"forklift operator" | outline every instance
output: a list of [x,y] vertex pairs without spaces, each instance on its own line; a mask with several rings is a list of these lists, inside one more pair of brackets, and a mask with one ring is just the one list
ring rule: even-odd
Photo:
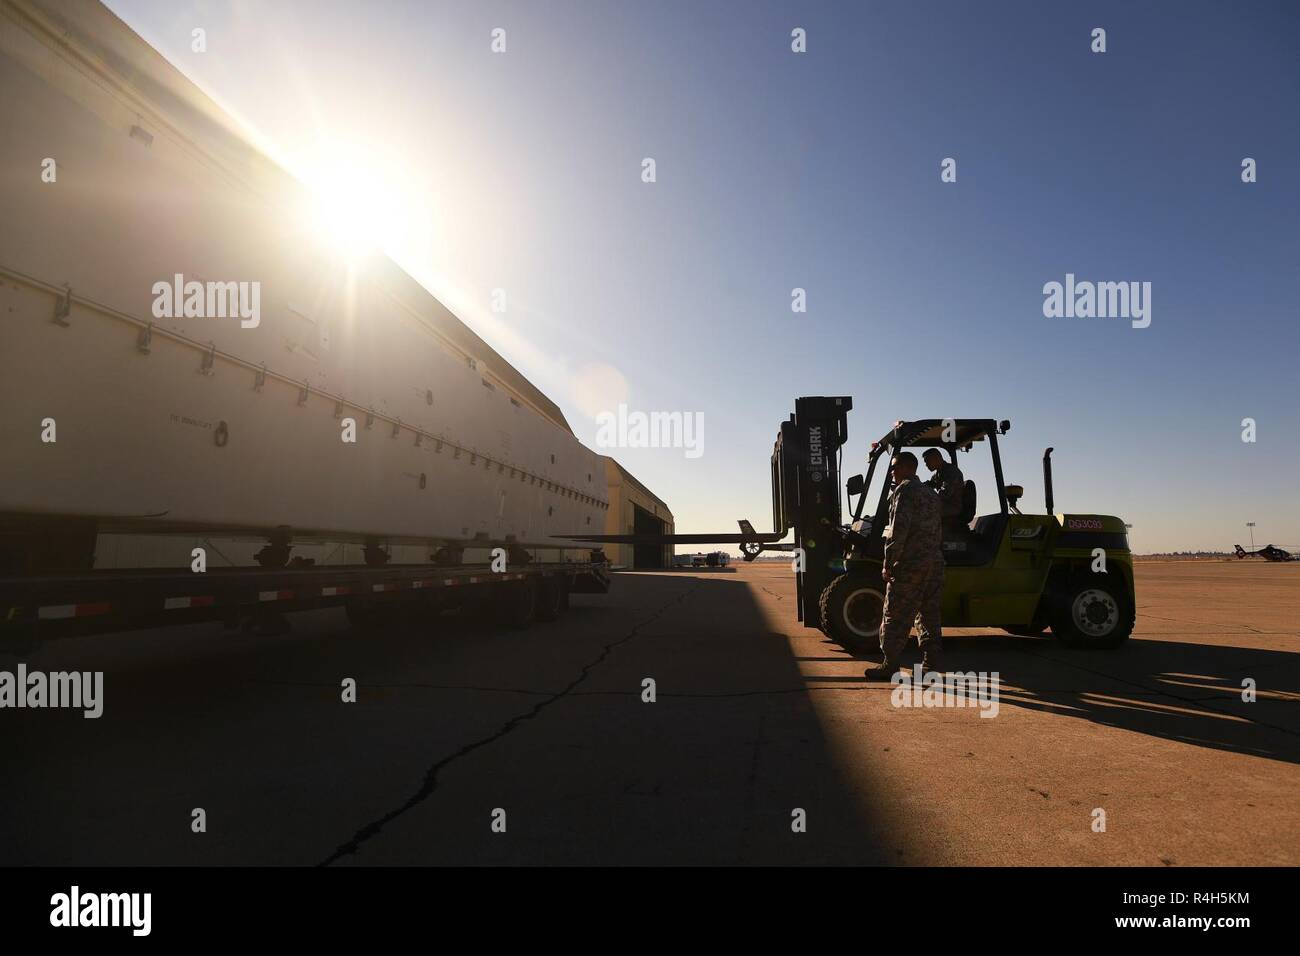
[[926,483],[940,498],[942,523],[945,531],[959,529],[962,525],[961,517],[963,504],[964,476],[955,463],[945,461],[940,450],[931,448],[924,453],[923,458],[927,468],[933,473]]

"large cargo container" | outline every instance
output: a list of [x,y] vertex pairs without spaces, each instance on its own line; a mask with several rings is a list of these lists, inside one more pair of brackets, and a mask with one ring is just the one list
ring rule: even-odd
[[[557,407],[411,278],[384,257],[342,258],[309,230],[306,189],[255,149],[217,106],[98,3],[0,0],[0,167],[4,176],[0,252],[0,442],[5,466],[0,488],[0,526],[10,547],[60,569],[84,569],[95,538],[107,534],[266,536],[287,525],[294,540],[410,545],[417,550],[501,542],[555,549],[552,534],[602,528],[610,505],[605,463],[576,439]],[[356,421],[355,442],[344,442],[346,419]]]

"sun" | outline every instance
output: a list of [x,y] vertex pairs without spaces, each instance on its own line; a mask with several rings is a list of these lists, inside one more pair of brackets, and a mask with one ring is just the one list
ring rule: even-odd
[[345,143],[331,142],[316,147],[294,164],[296,173],[309,191],[303,227],[320,243],[347,258],[352,259],[392,250],[401,243],[405,228],[405,219],[392,176],[379,156],[368,155]]

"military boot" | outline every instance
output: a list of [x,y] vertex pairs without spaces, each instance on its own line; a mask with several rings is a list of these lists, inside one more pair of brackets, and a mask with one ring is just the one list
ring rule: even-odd
[[939,673],[945,673],[942,653],[933,649],[929,649],[924,652],[921,664],[922,673],[933,671]]
[[888,660],[882,660],[881,662],[872,664],[864,670],[864,676],[869,680],[883,681],[888,682],[892,680],[894,674],[898,672],[900,668],[896,662],[892,662]]

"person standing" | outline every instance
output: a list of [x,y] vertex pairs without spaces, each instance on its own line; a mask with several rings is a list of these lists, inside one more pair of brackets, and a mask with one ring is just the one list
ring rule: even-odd
[[917,623],[919,644],[924,654],[922,664],[924,670],[941,670],[940,654],[942,650],[941,609],[944,570],[939,496],[916,477],[917,460],[914,454],[904,451],[896,454],[890,464],[894,485],[889,498],[889,526],[886,530],[882,575],[886,588],[880,635],[883,661],[865,669],[865,677],[888,681],[895,672],[913,623]]

